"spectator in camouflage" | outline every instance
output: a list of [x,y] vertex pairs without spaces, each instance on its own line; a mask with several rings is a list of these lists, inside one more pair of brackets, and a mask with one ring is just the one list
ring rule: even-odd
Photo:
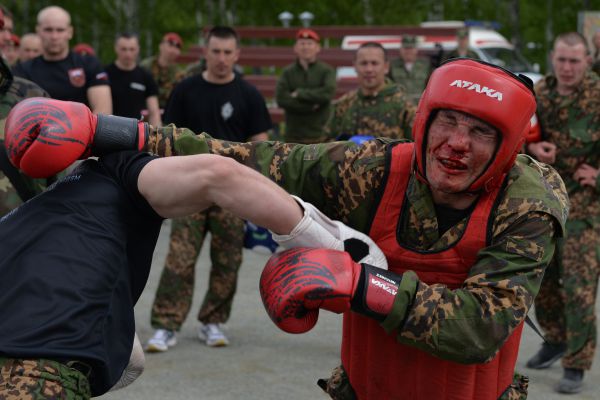
[[479,58],[475,52],[469,48],[469,32],[468,28],[461,28],[456,31],[457,46],[455,49],[443,55],[444,61],[452,58],[465,57],[475,59]]
[[237,274],[242,261],[243,234],[244,221],[219,207],[212,207],[207,211],[184,218],[173,219],[172,232],[166,266],[162,272],[151,314],[151,324],[155,327],[178,331],[188,315],[192,302],[195,277],[195,265],[207,232],[210,231],[214,237],[211,242],[210,255],[212,266],[210,273],[209,287],[197,317],[199,321],[206,323],[220,323],[228,320],[237,284]]
[[544,77],[536,86],[538,101],[537,115],[542,131],[543,142],[528,144],[528,151],[542,161],[552,164],[564,180],[570,197],[571,207],[567,226],[568,234],[564,244],[562,260],[549,268],[535,303],[536,316],[545,333],[547,344],[526,364],[532,368],[546,368],[562,357],[564,376],[554,389],[562,393],[578,393],[582,388],[584,371],[591,369],[596,345],[596,317],[595,306],[600,265],[598,261],[600,257],[600,203],[597,198],[600,186],[597,182],[600,159],[600,78],[589,70],[590,60],[587,42],[580,33],[572,32],[559,35],[555,40],[551,58],[554,72]]
[[359,88],[344,95],[334,102],[334,108],[330,119],[326,127],[326,132],[331,139],[345,140],[355,136],[366,136],[385,137],[395,139],[410,138],[413,120],[416,109],[413,103],[408,100],[407,95],[401,87],[388,80],[386,76],[389,72],[389,64],[387,52],[379,43],[368,42],[361,45],[356,52],[354,64],[358,76]]
[[407,97],[415,104],[417,104],[426,85],[430,72],[430,62],[418,57],[417,38],[412,35],[404,35],[402,38],[402,45],[400,49],[400,57],[392,61],[390,65],[391,72],[390,74],[394,82],[404,87]]
[[[206,232],[211,231],[211,269],[209,287],[197,319],[201,322],[199,336],[209,347],[227,346],[228,340],[219,325],[225,323],[229,318],[237,283],[237,273],[242,261],[242,252],[244,235],[243,220],[215,206],[191,217],[184,217],[173,221],[170,242],[170,249],[152,310],[151,322],[156,331],[145,349],[150,352],[165,351],[175,343],[175,332],[179,330],[189,311],[193,291],[195,266]],[[263,140],[267,139],[266,131],[272,126],[264,100],[258,91],[233,71],[239,55],[239,39],[236,32],[230,27],[212,27],[207,38],[206,55],[206,68],[201,74],[193,75],[183,80],[173,91],[164,115],[165,123],[184,124],[198,132],[208,131],[218,137],[242,141]]]
[[171,92],[173,88],[179,79],[179,69],[176,63],[177,57],[180,55],[183,42],[179,34],[173,32],[169,32],[164,35],[159,46],[159,54],[140,61],[140,65],[150,71],[159,88],[159,105],[161,109],[165,108]]

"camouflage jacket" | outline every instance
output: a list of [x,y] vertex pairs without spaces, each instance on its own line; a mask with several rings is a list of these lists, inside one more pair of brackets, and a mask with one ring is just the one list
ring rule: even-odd
[[330,138],[348,138],[354,136],[372,136],[399,139],[412,137],[412,124],[417,109],[408,99],[402,88],[395,84],[389,82],[381,91],[374,96],[364,96],[359,89],[349,92],[334,102],[334,110],[326,128],[326,132]]
[[[15,76],[13,82],[6,93],[0,94],[0,144],[4,149],[4,125],[9,112],[13,106],[23,99],[31,97],[49,97],[47,93],[36,84],[32,82]],[[22,201],[14,187],[7,176],[0,169],[0,216],[4,215],[21,204]],[[46,187],[46,180],[32,179],[20,173],[23,184],[34,194],[40,193]]]
[[[324,139],[324,126],[329,118],[331,109],[330,104],[335,93],[336,85],[335,71],[332,67],[325,63],[318,61],[310,64],[306,71],[297,61],[284,69],[278,80],[276,90],[276,100],[278,105],[285,110],[285,118],[286,122],[285,137],[287,142],[291,142]],[[292,92],[297,92],[296,98],[291,96]]]
[[180,80],[181,76],[180,76],[178,67],[175,64],[167,67],[162,67],[158,64],[158,60],[157,56],[152,56],[140,62],[140,66],[150,71],[157,84],[159,92],[158,98],[160,108],[164,109],[169,98],[171,92],[176,83]]
[[[425,285],[411,271],[405,273],[401,286],[403,298],[415,300],[405,307],[397,307],[384,323],[384,327],[397,330],[398,340],[423,349],[428,352],[458,362],[474,362],[463,349],[474,346],[474,333],[478,332],[476,343],[486,355],[493,355],[518,323],[523,321],[538,291],[545,268],[554,255],[556,238],[562,235],[568,207],[567,195],[559,175],[551,168],[522,155],[508,175],[506,184],[494,213],[490,246],[480,250],[479,258],[461,288],[452,291],[443,285]],[[275,142],[236,143],[216,140],[205,134],[195,136],[191,131],[170,125],[152,132],[147,150],[160,155],[211,153],[232,157],[268,177],[289,192],[313,204],[331,217],[367,234],[384,185],[386,166],[391,148],[397,141],[382,138],[368,141],[361,145],[350,142],[337,142],[309,145],[287,144]],[[436,216],[429,188],[412,175],[407,194],[409,209],[407,223],[402,225],[403,237],[416,249],[433,250],[448,246],[461,237],[468,216],[440,236]]]
[[189,77],[194,75],[201,74],[206,68],[206,62],[204,58],[203,58],[198,61],[194,63],[189,64],[182,70],[177,74],[176,79],[177,83]]
[[600,222],[600,203],[597,199],[600,186],[597,182],[596,188],[580,185],[573,178],[573,174],[582,163],[586,163],[595,168],[600,168],[600,77],[589,71],[576,92],[568,96],[561,96],[556,89],[557,82],[555,77],[551,75],[545,77],[536,84],[537,104],[537,114],[542,130],[543,137],[557,146],[557,157],[553,166],[559,173],[565,182],[571,202],[570,220],[588,221],[589,223]]
[[405,88],[406,95],[414,104],[418,104],[418,102],[426,85],[430,72],[430,65],[426,60],[418,59],[415,62],[411,70],[406,69],[405,63],[402,58],[394,59],[390,64],[390,70],[391,78],[398,84]]

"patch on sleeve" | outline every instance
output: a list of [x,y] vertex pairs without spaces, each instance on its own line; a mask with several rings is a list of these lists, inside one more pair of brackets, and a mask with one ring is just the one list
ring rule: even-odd
[[506,243],[505,250],[510,253],[526,257],[533,260],[538,262],[541,261],[544,255],[544,248],[533,241],[523,239],[519,240],[512,237],[508,237]]

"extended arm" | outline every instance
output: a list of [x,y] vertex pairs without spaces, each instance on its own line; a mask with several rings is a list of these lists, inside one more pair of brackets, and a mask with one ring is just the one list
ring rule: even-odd
[[348,251],[356,259],[384,269],[387,268],[386,259],[378,247],[365,235],[346,226],[338,221],[332,221],[310,204],[294,198],[274,183],[257,172],[238,163],[231,159],[216,155],[202,154],[155,159],[148,163],[141,172],[138,179],[138,189],[158,214],[166,218],[182,216],[197,212],[215,204],[239,216],[274,232],[276,241],[286,248],[302,246],[311,247],[322,247]]
[[[138,188],[157,212],[164,217],[182,216],[197,212],[215,204],[227,209],[240,216],[277,233],[287,235],[285,240],[290,246],[298,243],[315,247],[327,246],[338,249],[344,249],[353,244],[347,239],[355,239],[369,245],[357,254],[359,260],[372,254],[376,249],[379,255],[370,262],[385,269],[385,259],[379,250],[374,248],[374,243],[364,235],[328,219],[315,208],[304,204],[302,208],[282,189],[269,179],[231,159],[215,155],[203,154],[209,151],[198,151],[196,155],[192,146],[190,156],[170,157],[150,161],[142,171],[138,179]],[[95,116],[82,104],[37,98],[23,102],[12,110],[7,123],[7,147],[11,162],[33,176],[46,176],[53,171],[60,170],[75,160],[93,155],[97,156],[120,150],[143,149],[150,137],[148,125],[133,119],[111,116]],[[263,144],[259,142],[235,144],[241,146],[250,146]],[[207,144],[200,140],[196,140],[197,145]],[[317,187],[315,191],[322,192],[323,187]],[[172,125],[164,129],[176,130]],[[167,150],[173,149],[170,143]]]
[[275,232],[282,233],[290,232],[303,216],[300,207],[289,194],[272,182],[258,173],[228,158],[214,155],[196,155],[156,159],[147,164],[139,175],[138,184],[140,192],[160,215],[167,218],[191,214],[215,204],[257,224],[267,227]]

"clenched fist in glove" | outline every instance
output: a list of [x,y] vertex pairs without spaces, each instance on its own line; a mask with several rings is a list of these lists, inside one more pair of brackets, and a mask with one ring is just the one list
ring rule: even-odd
[[134,119],[103,115],[93,115],[87,106],[81,103],[62,101],[44,98],[29,98],[18,103],[9,113],[5,127],[5,143],[8,155],[12,163],[28,175],[35,178],[48,177],[61,171],[77,160],[86,158],[93,155],[99,156],[113,151],[142,149],[147,139],[147,125]]
[[383,269],[388,269],[386,257],[373,240],[363,233],[349,227],[339,221],[331,220],[314,206],[295,196],[292,196],[304,210],[304,216],[288,235],[271,234],[275,242],[287,249],[295,247],[309,247],[342,250],[348,252],[354,261],[371,265]]
[[392,308],[402,276],[397,274],[368,265],[355,263],[348,253],[335,250],[307,248],[294,248],[274,255],[270,259],[263,270],[260,281],[260,292],[263,303],[270,317],[279,328],[289,333],[302,333],[311,329],[316,323],[320,309],[341,313],[351,310],[382,321],[388,315]]

